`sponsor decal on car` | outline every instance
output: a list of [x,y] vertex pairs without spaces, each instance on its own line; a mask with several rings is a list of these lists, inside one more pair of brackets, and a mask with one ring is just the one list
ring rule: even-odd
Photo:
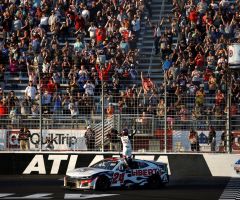
[[143,170],[139,169],[137,170],[132,170],[132,176],[149,176],[157,173],[158,170],[156,169],[145,169]]

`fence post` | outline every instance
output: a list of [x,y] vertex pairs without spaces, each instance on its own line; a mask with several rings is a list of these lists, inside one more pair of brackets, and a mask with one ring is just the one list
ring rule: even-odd
[[167,91],[166,76],[166,71],[164,71],[164,105],[165,103],[164,110],[164,153],[167,153]]
[[226,140],[227,144],[226,143],[227,147],[227,153],[231,153],[231,123],[230,125],[231,121],[231,113],[230,115],[231,109],[231,95],[232,83],[232,79],[231,70],[229,70],[229,80],[230,78],[227,90],[227,114],[226,131],[226,136],[227,136]]
[[121,118],[120,114],[118,114],[118,121],[117,128],[120,133],[121,129],[120,131],[121,126],[121,120],[120,122]]
[[39,78],[38,76],[39,80],[39,109],[40,107],[39,112],[39,123],[40,135],[39,139],[40,151],[42,151],[42,143],[43,139],[42,134],[42,96],[41,81],[41,76],[40,67],[38,64],[38,74]]
[[152,122],[151,135],[154,136],[154,129],[155,131],[154,127],[155,123],[155,118],[153,114],[152,116]]
[[102,89],[101,93],[102,91],[102,116],[101,114],[102,118],[102,152],[104,152],[104,130],[105,122],[104,124],[105,117],[104,113],[105,115],[104,104],[104,87],[103,83],[104,85],[103,77],[102,75],[101,85],[102,85],[101,91]]

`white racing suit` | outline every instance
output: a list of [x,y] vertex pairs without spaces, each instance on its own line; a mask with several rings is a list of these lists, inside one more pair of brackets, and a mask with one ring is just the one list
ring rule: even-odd
[[123,148],[122,156],[125,158],[127,158],[127,159],[132,157],[132,149],[131,142],[129,136],[121,136],[121,140]]

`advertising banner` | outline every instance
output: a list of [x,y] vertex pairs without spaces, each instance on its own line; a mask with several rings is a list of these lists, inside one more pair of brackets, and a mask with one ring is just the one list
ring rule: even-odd
[[[87,150],[86,142],[84,135],[86,130],[52,129],[47,130],[42,130],[42,150],[51,150],[47,148],[47,138],[51,140],[53,144],[53,150]],[[167,137],[168,147],[169,151],[177,152],[182,151],[182,152],[191,151],[190,143],[188,139],[189,131],[172,131],[171,134],[169,132]],[[0,129],[0,150],[20,150],[20,146],[18,138],[19,136],[19,129],[14,129],[10,130],[4,129]],[[39,144],[40,137],[40,133],[38,129],[30,129],[31,135],[29,139],[29,150],[36,151],[40,149]],[[199,144],[201,152],[210,152],[211,148],[208,142],[208,131],[203,131],[197,130],[199,138]],[[232,135],[232,149],[233,153],[240,153],[240,132],[235,131]],[[223,152],[224,148],[222,143],[221,138],[222,131],[216,131],[216,147],[215,151],[219,152]],[[138,138],[134,142],[134,148],[147,148],[146,145],[149,145],[148,139]],[[157,141],[161,144],[157,145],[152,145],[151,148],[154,151],[162,151],[163,147],[159,145],[164,143],[163,136],[160,140],[150,140],[153,142]],[[154,134],[157,136],[162,136],[160,135]]]
[[[122,155],[116,154],[112,154],[108,153],[102,154],[87,154],[77,151],[73,153],[65,152],[64,153],[60,152],[54,153],[45,151],[41,153],[29,153],[25,152],[19,153],[6,153],[0,154],[0,159],[2,163],[0,166],[0,173],[5,175],[9,174],[16,175],[45,175],[66,174],[66,172],[81,167],[87,167],[102,160],[103,159],[113,157],[118,158]],[[211,174],[202,155],[198,154],[193,155],[185,154],[159,154],[155,155],[147,154],[138,154],[132,156],[136,159],[145,160],[168,163],[168,170],[171,175],[182,176],[211,176]]]
[[[189,134],[189,131],[173,131],[173,137],[172,135],[173,145],[173,151],[191,151],[191,146],[188,138]],[[209,131],[198,131],[196,130],[198,134],[199,137],[199,141],[200,151],[202,151],[206,152],[211,151],[210,143],[209,145],[208,142],[208,137]],[[222,146],[221,141],[221,137],[222,131],[216,131],[216,151],[220,151],[219,147]]]
[[[53,129],[49,129],[47,130],[43,130],[42,133],[42,149],[44,150],[48,150],[48,148],[47,139],[51,141],[52,141],[52,148],[54,148],[50,150],[87,150],[86,143],[84,135],[85,135],[85,130],[75,130]],[[20,147],[18,138],[19,136],[19,130],[8,130],[6,131],[7,139],[7,145],[6,145],[9,150],[18,150]],[[38,129],[30,129],[31,135],[29,139],[29,149],[32,150],[39,150],[40,133]]]
[[211,172],[212,176],[218,176],[231,177],[235,177],[240,178],[240,155],[238,154],[204,154],[204,157]]
[[0,129],[0,150],[5,150],[6,146],[6,130],[4,129]]
[[233,139],[232,137],[232,144],[233,142],[232,147],[232,152],[236,153],[240,153],[240,132],[236,131],[234,131],[233,133],[232,131],[232,135]]
[[16,150],[20,149],[20,146],[18,138],[19,136],[19,131],[17,130],[6,130],[6,136],[7,140],[6,141],[6,145],[7,149],[12,150]]
[[240,63],[240,44],[238,43],[234,43],[228,46],[228,60],[229,68],[232,69],[239,69]]

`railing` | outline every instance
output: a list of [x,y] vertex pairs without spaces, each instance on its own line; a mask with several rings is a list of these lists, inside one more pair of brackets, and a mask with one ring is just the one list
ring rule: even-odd
[[[123,128],[128,128],[129,132],[137,131],[133,139],[133,150],[139,152],[163,152],[165,148],[164,135],[164,118],[160,118],[152,115],[140,116],[142,115],[116,114],[109,118],[105,118],[104,137],[104,144],[102,144],[102,136],[101,115],[94,115],[91,119],[94,123],[92,127],[95,132],[95,140],[94,149],[90,150],[99,151],[121,151],[121,144],[119,138],[115,140],[117,141],[111,140],[106,136],[111,128],[115,128],[120,131]],[[60,151],[64,150],[87,151],[85,136],[86,126],[85,118],[83,116],[75,119],[68,118],[65,116],[57,117],[53,115],[51,117],[42,119],[43,144],[43,150],[48,150],[44,148],[46,144],[46,138],[51,138],[55,147],[53,150]],[[1,119],[0,144],[0,149],[5,150],[19,150],[20,148],[19,144],[17,144],[18,133],[20,128],[25,126],[28,127],[31,132],[31,137],[29,138],[30,150],[40,150],[39,137],[39,118],[28,118],[26,119],[19,119],[18,124],[14,127],[10,125],[9,120]],[[188,138],[190,129],[194,126],[191,120],[184,121],[178,120],[179,116],[170,116],[175,121],[168,121],[168,127],[166,139],[166,148],[167,152],[186,152],[191,151],[190,142]],[[209,121],[216,130],[215,144],[214,149],[211,149],[211,144],[208,143],[209,129],[209,125],[205,115],[201,120],[198,120],[194,127],[198,134],[199,140],[199,152],[226,152],[226,141],[224,140],[222,135],[225,130],[226,119],[219,120],[212,117]],[[239,124],[235,124],[232,139],[233,152],[240,152],[240,129]],[[234,118],[234,122],[239,121],[240,115],[236,115]]]
[[[19,145],[15,148],[11,148],[8,144],[13,131],[16,136],[20,128],[26,127],[34,133],[39,133],[40,119],[42,123],[43,143],[45,142],[45,137],[50,134],[53,138],[58,134],[58,140],[64,140],[63,142],[55,141],[55,150],[88,150],[85,145],[84,134],[87,126],[91,125],[95,132],[94,150],[109,151],[120,151],[121,147],[119,139],[116,145],[111,142],[107,136],[110,129],[114,128],[120,131],[125,127],[132,131],[136,129],[137,133],[134,137],[133,144],[134,151],[148,151],[161,152],[167,149],[168,152],[177,151],[190,151],[188,136],[190,128],[194,128],[199,134],[203,133],[202,137],[207,136],[209,131],[209,126],[213,126],[217,132],[218,138],[216,151],[223,150],[221,138],[222,132],[226,130],[227,117],[226,108],[226,94],[224,100],[217,110],[216,105],[215,94],[208,94],[206,90],[203,104],[199,107],[196,106],[196,96],[188,93],[182,94],[178,96],[175,94],[167,94],[167,114],[164,113],[165,109],[164,94],[159,90],[157,96],[149,98],[152,94],[147,95],[140,91],[140,87],[137,86],[127,92],[126,88],[121,90],[122,96],[105,93],[103,106],[99,93],[94,96],[84,95],[82,91],[79,96],[69,93],[66,88],[70,88],[68,84],[61,85],[53,95],[49,104],[40,106],[39,97],[33,100],[25,98],[24,90],[27,86],[27,82],[20,83],[16,81],[18,88],[14,90],[15,94],[13,96],[17,97],[14,101],[14,106],[11,106],[11,93],[10,84],[6,85],[0,108],[6,112],[0,115],[0,124],[2,137],[5,141],[2,149],[6,149],[10,150],[19,149]],[[240,121],[239,105],[235,103],[235,112],[232,113],[230,119],[231,129],[235,135],[233,140],[237,150],[239,144],[238,135],[240,128],[239,119]],[[69,105],[62,104],[67,94],[67,100],[73,99],[76,105],[78,111],[76,115],[72,115],[70,109]],[[56,108],[53,97],[57,93],[61,99],[61,104]],[[76,147],[76,141],[74,141],[74,148],[68,140],[70,136],[82,144]],[[209,145],[204,142],[200,151],[205,151],[209,150]],[[34,146],[29,145],[35,150],[39,150],[39,141],[36,140]],[[112,115],[108,114],[107,110],[110,105],[114,110]],[[102,110],[104,110],[104,131],[102,125]],[[164,132],[165,126],[164,119],[167,119],[167,123],[166,132]],[[42,115],[41,120],[39,112],[40,107],[42,108]],[[167,132],[166,143],[166,149],[164,143]],[[68,144],[61,144],[65,142],[65,139]],[[45,98],[43,93],[42,98]]]

